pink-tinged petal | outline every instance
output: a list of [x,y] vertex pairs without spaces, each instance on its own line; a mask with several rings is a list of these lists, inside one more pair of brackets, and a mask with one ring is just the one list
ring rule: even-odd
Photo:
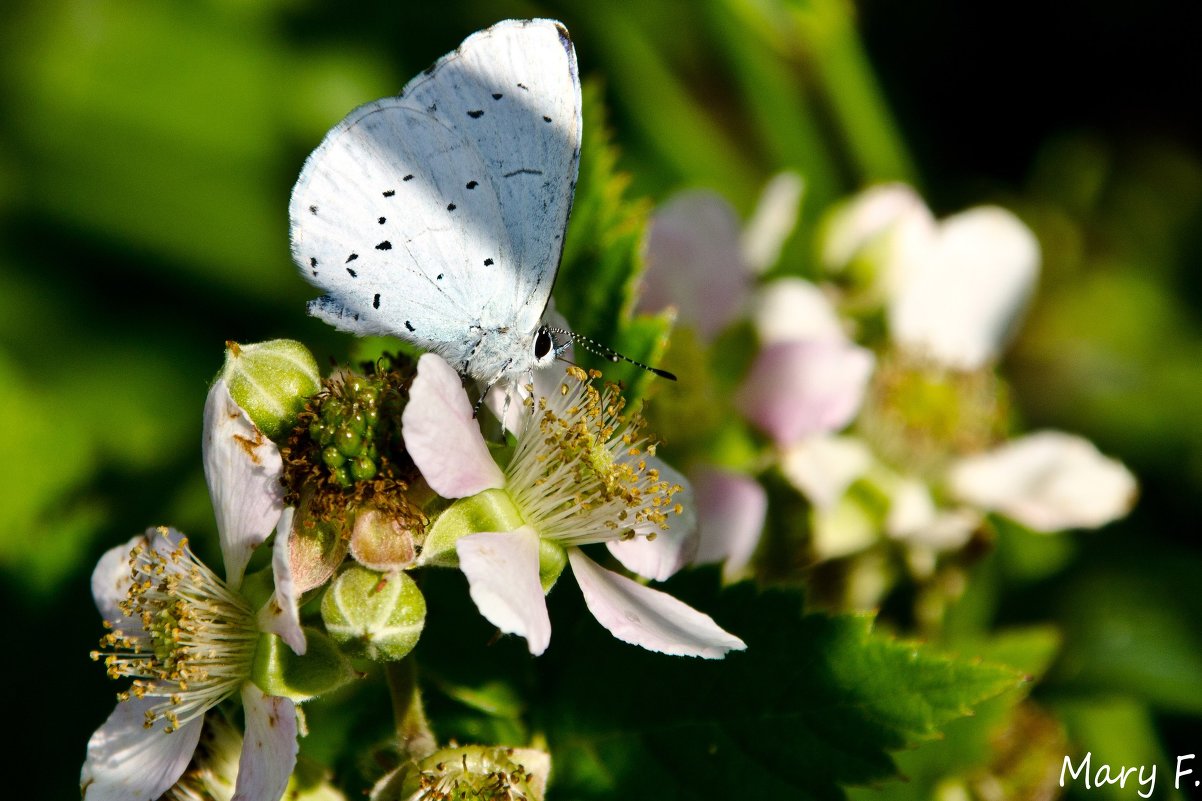
[[239,587],[252,551],[271,534],[283,509],[282,460],[277,446],[260,431],[231,396],[224,380],[218,380],[210,390],[205,406],[203,444],[204,469],[214,509],[225,564],[227,584],[235,588]]
[[798,174],[790,172],[777,173],[765,186],[753,214],[741,235],[741,249],[745,263],[752,273],[761,274],[777,262],[781,249],[796,225],[800,205],[804,191],[804,181]]
[[751,315],[762,345],[767,345],[778,342],[795,341],[846,341],[847,337],[834,307],[821,288],[797,277],[785,277],[764,285],[756,296]]
[[739,393],[738,400],[746,416],[781,447],[786,447],[807,437],[836,431],[847,425],[859,410],[875,360],[870,351],[850,343],[828,342],[784,342],[771,345],[760,351]]
[[741,574],[749,563],[759,541],[766,518],[767,496],[762,486],[752,478],[740,474],[714,468],[698,470],[694,477],[694,486],[697,499],[700,528],[700,545],[694,561],[698,563],[724,562],[723,575],[729,580]]
[[296,708],[293,702],[285,698],[267,695],[248,681],[241,690],[245,714],[245,732],[233,801],[279,801],[283,796],[296,763],[298,730]]
[[623,566],[641,576],[662,582],[694,560],[699,543],[696,499],[690,483],[683,475],[657,457],[648,457],[646,461],[659,471],[662,480],[681,486],[682,490],[672,496],[672,501],[681,505],[681,514],[668,514],[667,531],[652,525],[635,527],[637,536],[627,540],[610,540],[607,544],[608,549]]
[[432,489],[444,498],[459,498],[474,495],[486,489],[504,487],[504,475],[489,453],[459,376],[444,359],[434,354],[425,354],[419,359],[417,373],[412,383],[409,400],[402,414],[402,434],[407,451]]
[[297,655],[305,655],[307,645],[299,617],[298,591],[292,576],[289,543],[295,509],[288,506],[281,515],[277,528],[272,555],[272,560],[275,588],[272,596],[258,613],[258,624],[261,629],[279,636]]
[[1043,431],[1014,440],[990,452],[962,459],[949,470],[948,481],[952,493],[963,501],[1007,516],[1036,531],[1049,532],[1072,528],[1092,528],[1101,526],[1125,515],[1133,504],[1137,491],[1136,479],[1121,463],[1102,455],[1092,443],[1080,437],[1056,431]]
[[740,249],[739,221],[730,205],[715,192],[691,191],[677,196],[659,208],[652,217],[644,247],[645,271],[643,275],[638,310],[654,314],[670,306],[676,309],[679,322],[691,327],[705,339],[710,339],[739,314],[748,292],[749,278]]
[[531,655],[541,655],[549,645],[551,626],[539,577],[539,538],[532,528],[524,527],[513,532],[470,534],[457,540],[456,547],[461,569],[467,578],[472,599],[483,616],[503,632],[526,637]]
[[873,464],[873,456],[867,444],[853,436],[815,436],[803,440],[787,449],[781,459],[780,468],[787,480],[816,506],[822,508],[834,506],[852,483],[867,473]]
[[942,222],[932,252],[908,274],[887,309],[891,335],[903,347],[953,369],[974,370],[996,359],[1012,334],[1034,288],[1040,264],[1040,246],[1031,231],[1015,215],[998,207],[981,207],[953,216]]
[[203,727],[203,717],[197,717],[170,734],[164,732],[165,720],[160,717],[151,728],[144,728],[145,712],[163,699],[147,697],[120,702],[105,722],[90,738],[80,780],[84,801],[152,801],[158,798],[177,781],[189,764]]
[[590,559],[577,547],[568,550],[569,560],[588,607],[598,622],[618,639],[660,653],[716,659],[724,657],[728,651],[746,649],[743,641],[720,628],[711,618],[669,595],[602,568]]

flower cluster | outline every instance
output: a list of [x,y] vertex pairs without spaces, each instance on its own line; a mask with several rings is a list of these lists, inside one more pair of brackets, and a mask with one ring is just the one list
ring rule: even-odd
[[[903,544],[911,571],[928,576],[939,554],[960,549],[996,514],[1040,533],[1101,526],[1125,514],[1135,497],[1132,474],[1079,436],[1049,430],[1013,437],[1007,386],[995,367],[1033,293],[1041,254],[1034,236],[1010,211],[983,206],[937,221],[915,192],[902,184],[874,187],[834,208],[820,224],[815,250],[822,275],[818,283],[790,275],[761,280],[792,229],[802,185],[787,174],[773,180],[745,232],[725,200],[711,193],[687,193],[662,206],[653,219],[647,242],[642,309],[654,312],[671,299],[682,325],[692,328],[699,348],[727,354],[741,337],[754,343],[740,384],[730,390],[731,404],[766,441],[766,447],[705,447],[688,469],[709,501],[700,505],[701,561],[725,561],[728,576],[746,570],[765,518],[768,497],[756,478],[777,471],[810,503],[809,559],[821,561],[863,554],[893,541]],[[682,285],[721,288],[716,300],[671,290]],[[853,604],[874,605],[884,587],[850,595]],[[734,454],[715,465],[711,454]]]
[[[553,389],[525,387],[512,452],[499,464],[484,437],[460,378],[440,356],[379,361],[360,373],[342,370],[322,382],[311,354],[296,342],[229,345],[225,367],[209,392],[204,415],[203,458],[225,570],[221,578],[198,558],[184,534],[161,526],[105,553],[93,573],[93,593],[108,630],[95,653],[113,679],[127,681],[114,712],[90,740],[80,783],[87,800],[228,797],[276,801],[289,789],[303,797],[314,788],[296,783],[297,737],[304,730],[298,705],[359,676],[347,659],[394,665],[409,658],[423,631],[427,602],[410,572],[450,566],[463,570],[480,613],[504,632],[525,636],[533,655],[547,649],[551,634],[545,595],[569,564],[593,615],[619,639],[668,654],[718,658],[745,645],[706,615],[657,590],[597,564],[582,548],[605,542],[616,561],[642,576],[663,580],[691,559],[698,539],[687,482],[659,459],[616,388],[596,389],[595,376],[571,366]],[[503,790],[514,797],[541,798],[550,762],[539,749],[456,749],[450,768],[423,719],[415,684],[402,704],[415,711],[409,738],[396,746],[406,758],[402,769],[381,779],[372,795],[383,800],[403,786],[407,797],[450,797],[463,788]],[[230,726],[230,706],[241,703],[245,737]],[[315,797],[341,798],[332,788],[318,783]],[[256,559],[256,548],[270,544],[270,560]]]

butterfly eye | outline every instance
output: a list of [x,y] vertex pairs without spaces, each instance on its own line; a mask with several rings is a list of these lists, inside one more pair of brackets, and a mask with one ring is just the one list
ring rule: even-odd
[[550,333],[546,328],[540,328],[537,333],[534,345],[534,353],[536,361],[540,362],[552,351],[554,343]]

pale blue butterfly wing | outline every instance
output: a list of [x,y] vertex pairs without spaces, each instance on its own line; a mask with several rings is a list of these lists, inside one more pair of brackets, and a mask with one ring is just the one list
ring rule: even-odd
[[488,382],[527,373],[547,356],[545,349],[536,355],[535,338],[557,271],[577,175],[581,131],[580,90],[574,51],[564,26],[551,20],[505,21],[474,35],[407,85],[400,96],[362,105],[330,131],[306,163],[294,189],[290,208],[293,255],[305,278],[327,293],[310,304],[310,312],[341,329],[360,334],[391,334],[443,355],[459,371]]

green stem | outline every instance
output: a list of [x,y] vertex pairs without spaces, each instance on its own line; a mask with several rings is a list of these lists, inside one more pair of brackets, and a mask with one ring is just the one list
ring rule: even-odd
[[387,663],[386,673],[396,722],[398,741],[405,756],[415,760],[420,760],[438,749],[437,741],[425,715],[417,682],[416,660],[411,656],[400,661]]

